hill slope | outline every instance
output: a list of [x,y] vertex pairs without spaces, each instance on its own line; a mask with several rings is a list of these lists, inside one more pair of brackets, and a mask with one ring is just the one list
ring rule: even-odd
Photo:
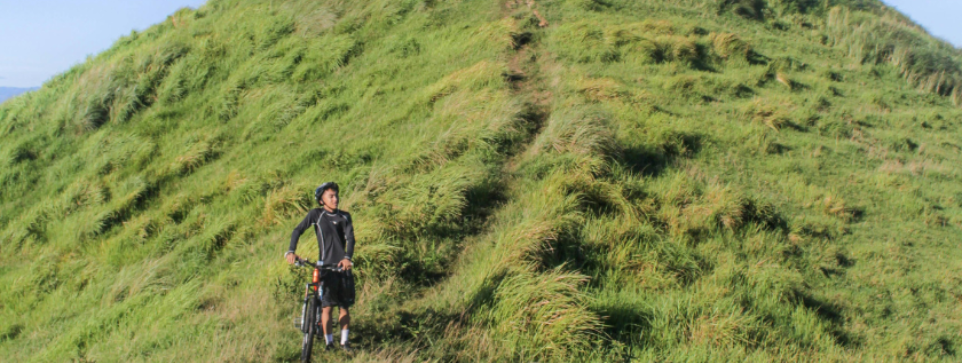
[[[306,275],[281,261],[290,231],[312,205],[310,193],[319,182],[337,180],[357,224],[359,296],[352,333],[358,361],[590,360],[750,361],[955,360],[962,343],[962,253],[958,247],[962,217],[962,55],[875,0],[777,0],[363,1],[212,1],[198,10],[181,10],[162,23],[119,40],[111,49],[0,107],[0,355],[12,361],[293,361],[299,355],[298,332],[290,325]],[[305,237],[298,253],[314,255],[317,245]]]

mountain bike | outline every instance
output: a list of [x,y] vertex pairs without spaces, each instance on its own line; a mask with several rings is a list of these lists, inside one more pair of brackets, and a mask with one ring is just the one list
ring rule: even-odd
[[319,317],[320,311],[320,298],[323,292],[323,282],[321,279],[321,270],[340,272],[342,270],[336,266],[332,267],[321,266],[314,262],[304,259],[299,258],[295,264],[297,267],[313,268],[312,282],[307,284],[301,311],[301,317],[295,320],[295,325],[304,333],[302,344],[301,361],[306,363],[310,362],[315,335],[319,335],[318,330],[323,331],[321,326]]

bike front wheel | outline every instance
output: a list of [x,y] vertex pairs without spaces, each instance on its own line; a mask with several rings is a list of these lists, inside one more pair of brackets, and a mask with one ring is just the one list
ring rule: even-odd
[[311,297],[309,301],[303,321],[307,326],[306,329],[302,329],[304,332],[302,347],[301,362],[309,363],[311,359],[312,349],[315,335],[317,330],[316,320],[318,306],[317,305],[317,297]]

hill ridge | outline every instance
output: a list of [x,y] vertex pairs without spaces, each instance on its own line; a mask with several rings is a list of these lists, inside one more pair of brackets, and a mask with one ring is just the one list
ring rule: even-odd
[[0,103],[8,99],[16,96],[26,92],[37,90],[40,87],[28,87],[24,88],[12,87],[0,87]]

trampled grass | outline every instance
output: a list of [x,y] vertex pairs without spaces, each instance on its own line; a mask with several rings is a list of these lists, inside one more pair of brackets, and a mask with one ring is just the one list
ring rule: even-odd
[[[213,1],[196,10],[182,9],[162,23],[120,39],[112,48],[0,107],[0,354],[10,361],[295,361],[299,355],[298,332],[291,323],[306,274],[281,261],[290,231],[312,205],[311,190],[325,180],[342,184],[342,205],[357,221],[359,296],[352,333],[357,361],[953,361],[962,345],[962,268],[958,242],[962,226],[961,53],[874,0],[484,1]],[[304,256],[318,251],[306,237],[297,251]]]

